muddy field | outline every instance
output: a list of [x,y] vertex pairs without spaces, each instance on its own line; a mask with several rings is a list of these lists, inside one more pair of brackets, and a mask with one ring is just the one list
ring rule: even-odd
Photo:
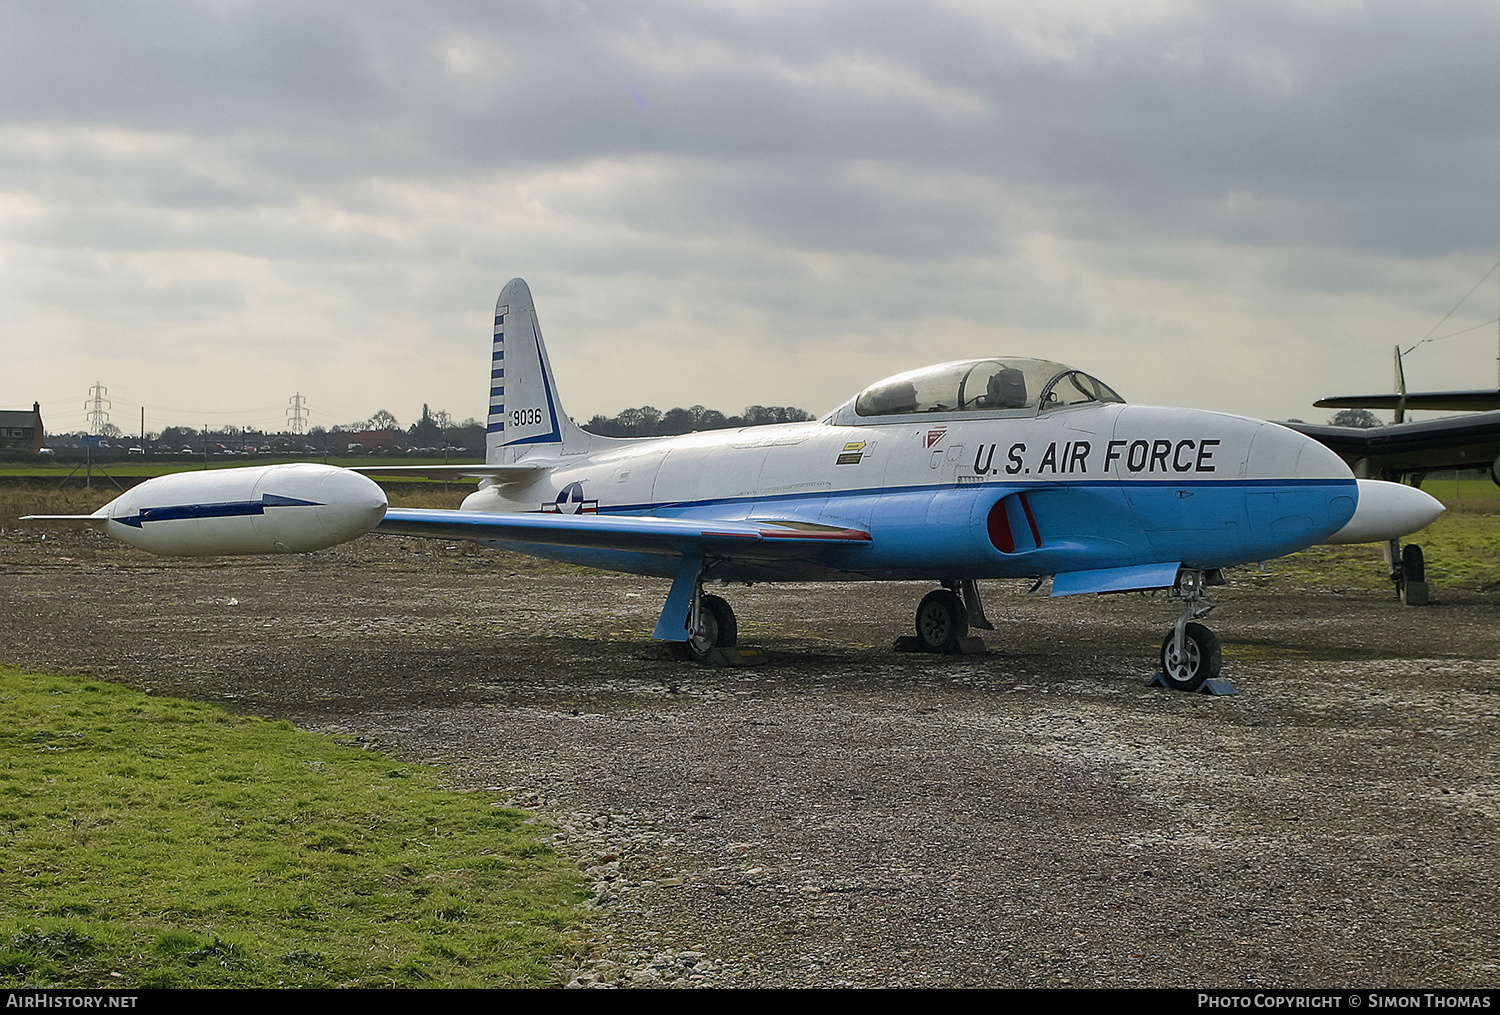
[[1145,687],[1173,610],[1162,597],[1026,599],[1023,586],[985,585],[994,631],[986,657],[915,657],[890,651],[924,589],[914,585],[760,586],[722,590],[740,616],[741,643],[765,648],[770,662],[757,668],[711,669],[665,660],[648,639],[666,584],[543,566],[506,555],[377,537],[302,558],[166,563],[91,536],[0,535],[0,659],[36,668],[84,672],[361,738],[380,749],[447,765],[465,785],[501,788],[560,827],[556,838],[596,880],[599,908],[571,974],[579,983],[747,985],[1192,986],[1480,986],[1500,982],[1500,881],[1496,869],[1500,806],[1500,594],[1441,592],[1430,608],[1401,608],[1388,593],[1295,587],[1275,573],[1238,572],[1212,617],[1238,697],[1187,696]]

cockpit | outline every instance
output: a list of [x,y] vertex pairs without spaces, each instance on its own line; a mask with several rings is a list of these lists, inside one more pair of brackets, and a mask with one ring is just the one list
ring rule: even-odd
[[[1124,399],[1101,381],[1081,371],[1050,361],[1025,358],[1004,358],[950,362],[900,374],[875,383],[859,394],[852,403],[854,416],[866,418],[916,414],[1032,415],[1068,406],[1090,403],[1124,403]],[[847,418],[848,405],[833,415]],[[847,423],[858,422],[848,418],[837,421]]]

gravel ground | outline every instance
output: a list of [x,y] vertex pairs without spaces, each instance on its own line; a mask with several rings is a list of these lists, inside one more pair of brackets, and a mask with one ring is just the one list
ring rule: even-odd
[[1500,594],[1442,592],[1430,608],[1401,608],[1387,593],[1291,587],[1272,574],[1238,573],[1213,618],[1238,697],[1188,696],[1145,687],[1173,608],[1161,597],[1119,596],[1037,601],[999,582],[984,586],[995,631],[986,657],[920,657],[890,651],[924,589],[904,584],[730,587],[743,643],[767,650],[765,666],[711,669],[666,660],[648,638],[666,583],[551,567],[504,554],[378,537],[303,558],[163,562],[88,534],[7,533],[0,538],[0,658],[36,668],[85,672],[358,737],[385,751],[446,764],[465,785],[497,788],[546,817],[596,885],[589,932],[569,974],[577,985],[938,986],[1494,987],[1500,978],[1497,858]]

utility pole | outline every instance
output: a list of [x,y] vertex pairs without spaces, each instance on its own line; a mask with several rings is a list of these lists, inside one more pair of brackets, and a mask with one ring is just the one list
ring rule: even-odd
[[306,413],[304,397],[298,391],[289,400],[289,407],[286,412],[289,427],[292,433],[300,435],[305,432]]

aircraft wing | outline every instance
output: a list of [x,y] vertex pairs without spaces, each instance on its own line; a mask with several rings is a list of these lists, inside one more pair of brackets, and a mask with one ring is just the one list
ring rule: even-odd
[[375,531],[388,534],[437,538],[479,540],[683,556],[720,555],[752,560],[782,559],[807,553],[809,547],[869,543],[872,536],[862,530],[759,521],[726,521],[595,514],[504,513],[426,509],[389,509]]
[[456,465],[382,466],[359,466],[348,469],[359,474],[446,480],[492,478],[503,484],[522,483],[536,478],[556,464],[555,461],[506,465],[492,465],[478,464]]
[[1455,417],[1366,428],[1346,427],[1290,422],[1281,424],[1321,442],[1341,457],[1360,475],[1374,477],[1421,473],[1443,469],[1489,468],[1500,454],[1500,410]]

